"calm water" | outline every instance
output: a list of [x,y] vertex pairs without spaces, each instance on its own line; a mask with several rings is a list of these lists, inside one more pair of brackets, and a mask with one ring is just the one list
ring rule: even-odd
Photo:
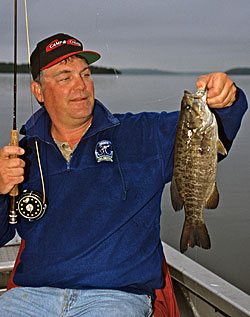
[[[244,291],[250,295],[250,253],[249,249],[250,237],[250,151],[249,143],[250,134],[250,112],[245,115],[241,129],[233,145],[229,157],[219,164],[217,176],[217,183],[220,194],[220,205],[215,211],[205,211],[205,219],[210,235],[212,247],[209,251],[198,248],[187,250],[186,255],[216,273]],[[179,109],[180,102],[184,89],[195,90],[196,76],[112,76],[94,76],[97,97],[113,112],[122,112],[159,111],[164,110],[169,111]],[[169,185],[167,185],[163,195],[161,226],[163,240],[178,250],[180,237],[184,219],[184,211],[175,213],[170,202]],[[1,135],[0,146],[9,143],[9,132],[11,128],[11,119],[13,99],[12,95],[13,75],[0,75],[0,98],[1,102],[0,131]],[[17,115],[19,127],[31,113],[29,85],[29,77],[21,74],[18,79],[18,111]],[[232,78],[250,97],[250,76],[236,76]],[[39,109],[34,100],[34,108]]]

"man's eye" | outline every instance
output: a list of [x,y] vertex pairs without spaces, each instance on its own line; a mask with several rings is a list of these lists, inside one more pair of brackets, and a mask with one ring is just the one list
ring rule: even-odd
[[81,77],[85,77],[84,78],[91,76],[90,75],[89,73],[83,73],[82,72]]
[[69,80],[69,77],[64,77],[59,80],[61,81],[65,81]]

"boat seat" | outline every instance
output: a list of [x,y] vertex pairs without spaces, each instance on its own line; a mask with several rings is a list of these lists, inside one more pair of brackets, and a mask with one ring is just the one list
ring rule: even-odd
[[[155,299],[153,303],[153,317],[180,317],[179,312],[175,296],[172,282],[167,263],[165,257],[164,257],[162,265],[162,269],[164,278],[164,284],[162,288],[155,290]],[[25,247],[25,242],[22,238],[18,253],[12,273],[8,284],[7,289],[8,290],[14,287],[19,287],[13,281],[13,277],[17,266],[20,261],[20,256],[22,252]]]

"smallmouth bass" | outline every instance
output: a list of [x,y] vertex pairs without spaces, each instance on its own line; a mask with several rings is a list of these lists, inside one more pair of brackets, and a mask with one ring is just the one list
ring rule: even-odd
[[216,185],[217,153],[228,154],[218,137],[218,128],[215,116],[210,110],[206,102],[207,92],[198,91],[195,93],[185,91],[181,104],[181,109],[178,122],[176,134],[174,156],[174,166],[171,187],[170,186],[172,204],[175,211],[181,210],[184,205],[185,213],[185,221],[183,227],[180,243],[180,251],[183,253],[190,247],[198,246],[208,250],[211,246],[209,235],[203,217],[203,208],[214,209],[218,206],[219,200],[219,194]]

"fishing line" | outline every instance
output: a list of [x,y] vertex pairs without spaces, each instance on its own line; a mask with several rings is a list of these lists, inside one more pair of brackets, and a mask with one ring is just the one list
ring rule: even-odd
[[[95,27],[97,34],[100,34],[101,36],[101,42],[103,42],[103,44],[107,53],[107,55],[111,56],[112,52],[111,54],[110,46],[108,43],[106,36],[102,31],[101,28],[101,21],[102,15],[100,11],[97,11],[95,17]],[[173,100],[176,100],[178,96],[179,98],[179,93],[174,95],[173,94],[169,96],[169,95],[165,97],[148,100],[133,100],[133,104],[143,105],[144,104],[155,106],[155,104]],[[113,67],[114,73],[117,80],[118,80],[122,77],[118,74],[116,67]]]
[[178,98],[180,94],[179,93],[175,95],[171,95],[167,97],[163,98],[159,98],[150,100],[145,102],[146,101],[138,101],[135,103],[140,104],[145,104],[145,103],[149,105],[152,104],[152,105],[156,103],[160,103],[164,101],[164,102],[166,101],[170,101],[171,99],[175,99],[173,100],[177,99],[177,96]]
[[[31,100],[31,104],[33,123],[34,128],[35,144],[37,157],[40,174],[42,186],[43,198],[43,204],[45,204],[46,197],[45,194],[45,187],[42,169],[39,151],[37,139],[36,134],[34,114],[34,108],[33,103],[32,92],[30,91]],[[25,12],[25,17],[26,33],[26,37],[28,53],[28,58],[29,70],[31,70],[30,55],[30,47],[29,32],[28,21],[27,6],[27,2],[28,1],[24,0]],[[31,82],[31,72],[30,74],[30,84]]]

